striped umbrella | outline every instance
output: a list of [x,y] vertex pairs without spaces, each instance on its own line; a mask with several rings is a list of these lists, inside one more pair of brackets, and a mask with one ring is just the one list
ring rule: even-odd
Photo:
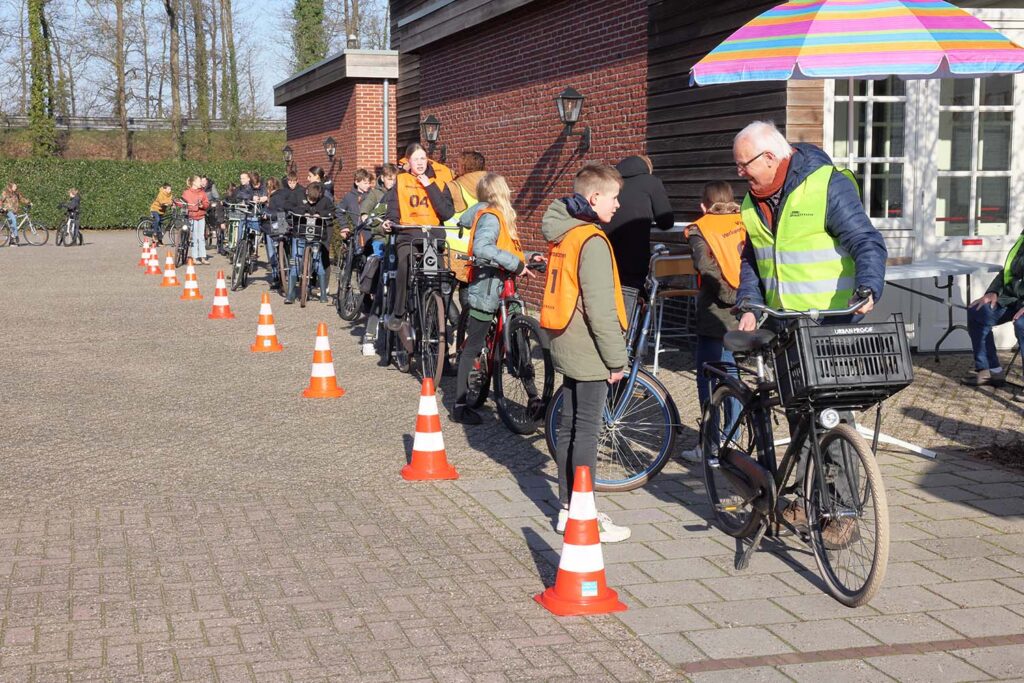
[[792,0],[766,12],[746,24],[697,63],[691,70],[691,83],[702,85],[751,81],[839,78],[881,78],[893,75],[908,78],[976,77],[1024,72],[1024,49],[970,14],[941,0]]

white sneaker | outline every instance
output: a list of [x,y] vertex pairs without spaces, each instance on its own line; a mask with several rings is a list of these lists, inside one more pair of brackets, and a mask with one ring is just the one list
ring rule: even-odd
[[698,463],[702,462],[702,453],[699,445],[695,447],[696,448],[684,450],[680,453],[680,456],[684,461],[692,463]]
[[364,343],[362,346],[362,356],[372,356],[376,355],[375,346],[373,343]]
[[598,512],[597,517],[600,535],[600,541],[603,543],[613,543],[627,540],[631,535],[631,530],[627,527],[614,525],[607,514]]
[[565,508],[561,508],[559,511],[556,527],[556,533],[560,534],[564,534],[568,519],[569,511]]

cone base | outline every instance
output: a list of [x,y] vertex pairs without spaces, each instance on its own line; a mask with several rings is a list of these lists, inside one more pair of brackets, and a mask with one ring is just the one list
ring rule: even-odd
[[174,281],[168,282],[163,282],[161,283],[161,287],[177,287],[181,285],[180,281],[175,280]]
[[[202,294],[190,295],[183,293],[183,295],[178,299],[183,300],[203,300]],[[194,290],[185,290],[186,292],[191,291],[196,291]]]
[[147,275],[158,275],[162,276],[163,274],[164,273],[160,270],[149,270],[147,269],[144,274]]
[[339,386],[330,387],[314,386],[312,384],[302,392],[302,396],[306,398],[335,398],[343,396],[346,392]]
[[226,310],[219,310],[215,309],[208,314],[208,319],[234,319],[235,317],[233,313],[229,309],[225,311]]
[[454,480],[460,478],[456,468],[445,461],[440,467],[433,467],[427,470],[421,466],[415,466],[411,463],[403,467],[401,471],[401,475],[405,480],[410,481]]
[[283,346],[279,342],[275,341],[269,346],[266,346],[258,342],[250,345],[250,350],[256,353],[267,352],[265,353],[283,351]]
[[612,589],[607,587],[605,595],[593,598],[583,598],[576,600],[568,600],[558,595],[553,587],[549,587],[543,593],[533,596],[536,601],[557,616],[577,616],[601,614],[624,611],[628,609],[626,605],[618,600],[618,594]]

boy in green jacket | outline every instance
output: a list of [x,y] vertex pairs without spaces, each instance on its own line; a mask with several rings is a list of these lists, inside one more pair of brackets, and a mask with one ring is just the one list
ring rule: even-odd
[[[593,478],[597,455],[597,444],[609,385],[622,380],[628,359],[623,334],[627,321],[617,269],[610,242],[598,225],[609,222],[617,209],[622,180],[618,171],[606,164],[586,164],[576,176],[573,196],[554,201],[542,218],[542,233],[549,243],[547,278],[541,312],[541,326],[548,331],[554,368],[564,376],[563,387],[564,400],[557,434],[556,461],[558,469],[560,509],[556,528],[557,533],[563,533],[568,519],[568,506],[575,466],[589,466]],[[629,528],[614,525],[606,514],[598,513],[601,542],[616,542],[630,538]]]

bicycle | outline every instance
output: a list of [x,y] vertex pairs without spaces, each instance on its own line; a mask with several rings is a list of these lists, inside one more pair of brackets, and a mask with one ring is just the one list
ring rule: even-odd
[[[821,325],[821,318],[853,314],[866,300],[870,290],[857,290],[857,302],[845,309],[802,312],[778,310],[744,301],[736,307],[742,311],[764,312],[779,323],[780,331],[728,332],[723,342],[730,351],[753,358],[754,370],[731,363],[707,363],[704,370],[718,384],[702,414],[700,436],[706,490],[717,524],[726,534],[751,542],[735,563],[738,570],[744,569],[770,527],[776,536],[782,527],[808,540],[828,594],[850,608],[868,603],[883,582],[888,562],[889,526],[885,488],[874,455],[881,424],[881,402],[913,382],[913,367],[902,317],[897,313],[886,323]],[[851,421],[844,423],[839,411],[864,410],[877,405],[874,441],[870,447]],[[792,437],[780,462],[777,458],[773,436],[773,407],[785,408]],[[807,530],[801,531],[784,517],[789,493],[801,495]],[[788,483],[801,462],[803,477]]]
[[57,232],[55,239],[55,246],[60,246],[71,247],[76,241],[80,246],[84,244],[84,239],[78,224],[78,211],[73,212],[69,212]]
[[[525,304],[516,292],[515,275],[486,260],[471,256],[460,255],[460,260],[470,261],[476,267],[495,268],[503,283],[498,309],[495,313],[483,347],[478,350],[473,370],[470,374],[466,402],[470,408],[479,408],[486,400],[492,382],[498,415],[511,432],[523,435],[534,433],[538,428],[554,389],[554,369],[546,339],[537,321],[525,314]],[[459,318],[457,337],[460,343],[459,355],[468,351],[464,347],[466,326],[468,322],[469,308],[464,306]],[[544,262],[529,262],[525,267],[542,273],[547,267]],[[538,392],[538,378],[541,386]]]
[[337,259],[339,270],[338,282],[335,301],[339,316],[349,322],[356,320],[362,310],[366,293],[361,291],[359,280],[367,261],[366,250],[371,237],[371,230],[382,222],[381,217],[371,215],[358,224],[342,242],[343,248]]
[[[162,218],[161,223],[162,242],[168,246],[177,246],[177,237],[182,225],[186,223],[184,213],[178,204],[181,200],[173,200],[170,206],[170,212]],[[155,232],[151,215],[144,215],[138,221],[136,227],[137,240],[140,246],[148,239],[155,237]]]
[[221,240],[218,241],[218,253],[227,256],[233,254],[235,246],[237,245],[240,229],[244,216],[245,207],[244,203],[236,203],[224,201],[223,204],[226,221],[226,228]]
[[[321,248],[324,243],[330,219],[316,215],[290,213],[294,231],[297,238],[305,241],[302,250],[301,265],[298,269],[299,299],[300,307],[305,307],[311,288],[310,279],[318,274],[313,271],[313,264],[315,260],[322,258]],[[324,281],[318,282],[321,292],[321,296],[325,298],[328,287],[328,269],[324,267]],[[296,248],[292,257],[298,258],[298,248]]]
[[[28,245],[41,246],[47,242],[49,235],[49,228],[41,223],[33,222],[30,215],[32,204],[26,204],[24,213],[16,214],[17,232],[19,239],[23,236]],[[5,215],[3,215],[0,227],[0,247],[8,246],[12,239],[12,234],[10,224]]]
[[[659,244],[654,247],[646,283],[648,298],[638,297],[626,333],[628,372],[622,380],[609,387],[598,444],[597,465],[593,482],[595,490],[607,492],[629,491],[642,486],[662,470],[675,450],[677,431],[682,428],[678,408],[664,385],[642,366],[649,338],[659,283],[653,275],[657,259],[667,256],[668,248]],[[550,399],[545,417],[545,435],[549,452],[555,457],[557,443],[557,432],[564,398],[561,386]]]
[[286,294],[288,285],[288,274],[290,266],[289,254],[290,244],[289,234],[291,229],[286,213],[282,211],[270,216],[268,236],[274,244],[280,290],[281,294]]
[[232,255],[231,286],[231,291],[237,291],[247,286],[249,274],[255,271],[262,234],[259,228],[259,206],[254,202],[247,202],[243,204],[240,234]]

